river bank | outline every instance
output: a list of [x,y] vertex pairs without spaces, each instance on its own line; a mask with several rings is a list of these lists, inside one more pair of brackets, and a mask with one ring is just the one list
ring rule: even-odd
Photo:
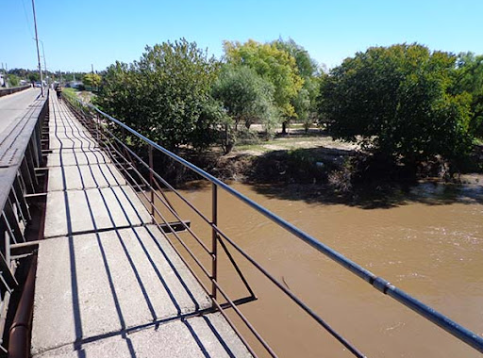
[[[201,168],[223,180],[257,185],[269,193],[273,191],[283,191],[286,197],[299,197],[307,201],[315,202],[320,201],[346,204],[365,207],[388,207],[410,194],[411,189],[420,183],[441,184],[471,184],[480,179],[481,174],[455,174],[450,172],[449,167],[444,161],[425,162],[414,172],[400,165],[387,165],[380,163],[368,153],[364,153],[358,146],[334,140],[319,130],[315,129],[308,133],[293,131],[291,135],[253,144],[241,144],[228,154],[224,155],[221,150],[211,149],[202,153],[189,151],[183,151],[181,155]],[[178,177],[176,182],[184,183],[197,178]],[[473,161],[480,164],[483,159],[481,154],[474,156]]]

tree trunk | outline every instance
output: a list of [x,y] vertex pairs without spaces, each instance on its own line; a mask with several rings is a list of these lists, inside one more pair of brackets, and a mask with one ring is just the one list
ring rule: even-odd
[[287,133],[286,126],[287,128],[287,123],[285,120],[282,124],[282,135],[286,135]]

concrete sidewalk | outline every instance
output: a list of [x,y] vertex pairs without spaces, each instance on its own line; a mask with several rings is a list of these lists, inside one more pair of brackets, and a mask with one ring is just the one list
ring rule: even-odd
[[220,313],[192,315],[211,306],[211,301],[168,242],[163,232],[153,224],[148,212],[106,153],[102,151],[92,137],[74,117],[66,106],[51,95],[50,102],[50,140],[52,152],[48,158],[49,176],[45,230],[44,235],[46,240],[40,243],[34,309],[31,354],[37,357],[250,357],[248,350]]

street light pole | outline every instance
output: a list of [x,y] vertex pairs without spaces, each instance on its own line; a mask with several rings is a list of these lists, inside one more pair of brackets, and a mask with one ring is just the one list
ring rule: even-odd
[[43,78],[41,66],[40,55],[38,40],[38,36],[36,18],[35,5],[34,0],[32,0],[32,5],[34,21],[35,31],[35,37],[37,50],[38,60],[38,65],[40,78],[41,90],[41,96],[44,97],[43,82]]

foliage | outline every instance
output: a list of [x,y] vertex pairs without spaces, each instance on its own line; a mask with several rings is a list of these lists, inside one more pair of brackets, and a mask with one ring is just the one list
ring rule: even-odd
[[19,77],[13,74],[8,74],[8,81],[10,85],[10,86],[15,87],[19,86],[20,82],[20,81]]
[[303,86],[295,98],[292,99],[292,104],[296,114],[297,119],[303,123],[306,130],[306,132],[313,122],[316,115],[316,100],[319,93],[319,78],[320,76],[317,62],[309,56],[308,51],[291,39],[284,41],[282,38],[274,42],[274,44],[277,48],[286,52],[295,59],[298,73],[303,79]]
[[465,92],[454,92],[453,84],[455,56],[442,52],[430,52],[425,46],[401,44],[388,47],[374,47],[345,60],[342,65],[333,69],[321,85],[320,114],[329,118],[329,129],[333,136],[347,141],[358,142],[365,148],[373,150],[391,160],[413,165],[439,154],[448,159],[455,159],[465,154],[468,149],[470,110],[471,97]]
[[40,79],[39,74],[36,72],[31,72],[28,76],[29,81],[32,82],[38,82]]
[[85,75],[84,75],[82,80],[84,84],[93,88],[96,88],[98,92],[99,91],[99,87],[100,85],[102,80],[101,76],[95,73],[89,73]]
[[263,44],[250,40],[243,44],[236,42],[224,41],[224,49],[226,60],[231,64],[235,66],[247,66],[251,68],[261,77],[273,84],[274,88],[274,101],[280,111],[280,113],[286,117],[296,117],[296,113],[292,101],[298,94],[303,85],[304,81],[299,75],[295,58],[285,51],[280,49],[273,43],[267,43]]
[[118,62],[107,69],[102,87],[96,102],[102,109],[118,118],[144,135],[170,149],[187,144],[200,148],[209,145],[214,139],[214,128],[222,119],[222,113],[210,95],[210,89],[216,78],[219,65],[195,44],[182,39],[173,43],[167,42],[147,48],[140,60],[129,65]]
[[480,137],[483,137],[483,55],[477,56],[470,52],[466,53],[463,53],[458,56],[457,62],[455,92],[460,92],[467,91],[471,96],[471,115],[470,126],[472,133]]
[[298,70],[298,74],[304,79],[312,77],[317,76],[318,72],[318,65],[316,61],[310,57],[309,52],[299,45],[292,39],[285,41],[282,39],[273,42],[273,44],[279,49],[286,52],[295,59],[296,65]]
[[[248,130],[252,123],[256,121],[266,124],[273,121],[273,116],[274,112],[272,103],[273,99],[274,88],[272,84],[261,77],[251,68],[244,66],[235,66],[228,64],[223,66],[218,79],[215,83],[212,90],[213,96],[221,102],[228,115],[233,119],[234,129],[236,131],[240,122],[244,123]],[[267,129],[270,131],[274,125],[266,125]]]

